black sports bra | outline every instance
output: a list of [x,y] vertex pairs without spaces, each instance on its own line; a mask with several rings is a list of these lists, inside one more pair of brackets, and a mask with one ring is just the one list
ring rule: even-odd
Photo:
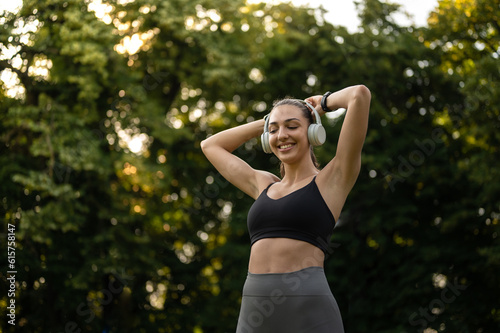
[[268,197],[267,192],[272,183],[263,191],[251,207],[248,213],[247,223],[252,246],[258,240],[265,238],[290,238],[305,241],[318,247],[326,253],[328,251],[328,247],[335,223],[335,219],[329,208],[323,198],[318,188],[314,177],[312,181],[307,185],[279,199],[273,199]]

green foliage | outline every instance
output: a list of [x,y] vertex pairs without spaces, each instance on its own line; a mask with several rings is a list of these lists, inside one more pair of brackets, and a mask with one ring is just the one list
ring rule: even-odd
[[[201,153],[200,142],[210,134],[265,116],[274,99],[289,95],[301,98],[359,83],[369,86],[373,99],[361,173],[339,221],[325,268],[348,332],[412,332],[416,331],[493,332],[500,328],[499,287],[500,245],[498,239],[500,210],[499,159],[500,136],[499,47],[498,7],[491,0],[440,1],[426,28],[401,27],[392,19],[399,6],[375,0],[360,3],[361,31],[354,34],[321,20],[321,12],[286,4],[270,5],[225,0],[187,1],[108,1],[101,5],[92,1],[25,1],[19,13],[4,13],[0,20],[0,71],[17,78],[17,91],[4,82],[0,88],[0,197],[6,235],[8,223],[16,227],[16,322],[19,329],[31,332],[223,332],[234,331],[249,253],[246,214],[252,202],[217,173]],[[261,153],[258,140],[249,141],[235,152],[254,167],[278,173],[277,159]],[[315,151],[322,165],[334,156],[341,120],[326,118],[328,141]],[[6,319],[9,296],[0,295],[0,315]],[[5,280],[7,255],[2,251],[0,276]],[[17,331],[3,319],[2,332]]]

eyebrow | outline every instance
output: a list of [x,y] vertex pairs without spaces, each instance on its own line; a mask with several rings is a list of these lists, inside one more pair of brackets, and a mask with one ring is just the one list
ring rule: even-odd
[[[296,120],[300,122],[300,119],[296,118],[290,118],[288,119],[287,119],[283,122],[285,123],[290,122]],[[279,123],[276,122],[273,122],[269,123],[269,125],[275,125]]]

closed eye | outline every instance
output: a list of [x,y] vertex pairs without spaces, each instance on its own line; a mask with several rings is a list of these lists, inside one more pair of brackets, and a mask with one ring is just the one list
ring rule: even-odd
[[[290,130],[294,130],[298,128],[298,126],[288,126],[287,128]],[[268,132],[271,134],[276,133],[277,131],[277,129],[272,129]]]

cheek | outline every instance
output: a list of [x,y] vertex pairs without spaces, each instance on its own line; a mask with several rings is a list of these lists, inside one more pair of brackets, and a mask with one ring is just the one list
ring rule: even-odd
[[298,139],[299,139],[304,143],[308,145],[309,145],[308,140],[308,136],[307,129],[304,130],[302,129],[295,134]]
[[275,134],[271,134],[270,132],[269,136],[269,140],[271,143],[276,142],[277,138],[277,135]]

